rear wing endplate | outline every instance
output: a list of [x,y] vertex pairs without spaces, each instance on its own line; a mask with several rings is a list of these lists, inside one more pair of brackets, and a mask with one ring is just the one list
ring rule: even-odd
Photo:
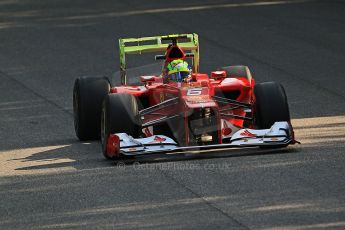
[[134,38],[120,38],[119,41],[120,65],[121,81],[122,86],[127,84],[126,73],[126,54],[140,54],[145,53],[165,51],[170,43],[161,42],[166,40],[177,41],[177,45],[184,51],[188,51],[192,52],[193,64],[193,72],[199,72],[199,48],[198,35],[195,33],[192,34],[175,34],[169,35],[148,37]]

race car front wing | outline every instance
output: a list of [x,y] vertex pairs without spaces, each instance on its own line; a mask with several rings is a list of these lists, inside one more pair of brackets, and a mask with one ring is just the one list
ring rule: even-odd
[[194,146],[181,147],[172,139],[163,135],[154,135],[150,137],[142,138],[134,138],[124,133],[111,134],[108,139],[107,148],[107,155],[110,157],[114,157],[122,155],[129,156],[144,155],[162,153],[174,153],[179,152],[200,150],[215,149],[240,148],[245,147],[254,147],[258,146],[267,147],[286,147],[287,145],[296,143],[291,125],[287,122],[275,122],[270,129],[240,129],[229,138],[222,140],[228,143],[210,145]]

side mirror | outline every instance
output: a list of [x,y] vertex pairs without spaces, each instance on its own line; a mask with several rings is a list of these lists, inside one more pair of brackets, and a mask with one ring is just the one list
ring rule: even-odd
[[224,78],[228,77],[227,76],[227,75],[226,71],[222,70],[218,71],[215,71],[211,72],[211,78],[215,79],[216,80]]
[[154,80],[155,76],[140,76],[140,81],[144,83],[149,82],[151,82],[155,80],[155,78]]
[[140,76],[140,81],[146,85],[150,85],[154,82],[162,82],[162,78],[161,77],[151,76]]

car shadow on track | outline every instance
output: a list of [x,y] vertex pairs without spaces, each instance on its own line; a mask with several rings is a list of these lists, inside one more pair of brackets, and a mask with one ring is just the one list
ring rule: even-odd
[[147,156],[138,156],[132,159],[114,160],[106,161],[102,155],[99,141],[91,142],[79,142],[76,138],[72,138],[39,143],[34,146],[24,146],[24,150],[16,149],[14,152],[22,151],[24,153],[15,153],[21,157],[6,157],[12,161],[18,161],[12,163],[16,166],[15,170],[25,172],[29,170],[42,170],[62,168],[70,168],[78,170],[86,169],[112,167],[120,164],[131,167],[131,165],[145,163],[149,164],[169,162],[186,161],[233,158],[248,157],[264,155],[289,154],[293,153],[306,154],[312,154],[316,151],[330,152],[330,147],[334,150],[336,146],[343,146],[344,135],[343,132],[344,116],[336,117],[323,117],[300,119],[293,120],[293,124],[295,128],[295,132],[297,139],[302,141],[302,145],[296,145],[278,149],[269,149],[251,148],[219,150],[210,150],[199,152],[185,152],[178,154],[160,154]]
[[[102,157],[100,144],[96,141],[92,142],[80,142],[75,139],[62,141],[43,144],[38,147],[31,147],[21,150],[14,150],[22,156],[6,160],[18,166],[14,169],[17,171],[23,171],[34,170],[32,171],[39,170],[60,169],[69,169],[76,170],[89,169],[101,167],[110,167],[106,160]],[[23,154],[19,153],[23,150]]]

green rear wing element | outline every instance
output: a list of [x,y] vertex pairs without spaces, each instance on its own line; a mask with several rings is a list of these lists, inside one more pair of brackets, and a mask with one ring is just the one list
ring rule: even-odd
[[170,40],[171,41],[176,42],[179,47],[184,51],[188,51],[192,52],[193,64],[193,72],[199,72],[199,48],[198,35],[194,33],[192,34],[176,34],[161,36],[146,37],[136,38],[131,38],[119,39],[120,66],[121,80],[121,85],[127,85],[126,72],[126,54],[140,54],[145,53],[165,51],[170,43],[163,43],[162,41]]

